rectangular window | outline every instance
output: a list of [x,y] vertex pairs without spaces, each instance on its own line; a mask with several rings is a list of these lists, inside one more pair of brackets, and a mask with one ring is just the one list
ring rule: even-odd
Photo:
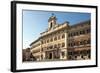
[[65,52],[62,52],[62,56],[64,59],[65,53]]

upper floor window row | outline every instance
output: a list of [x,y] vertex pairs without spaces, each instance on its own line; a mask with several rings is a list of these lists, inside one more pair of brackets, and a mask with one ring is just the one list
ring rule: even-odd
[[87,30],[83,30],[75,32],[69,33],[68,37],[69,35],[69,37],[76,36],[84,34],[86,34],[90,33],[90,29],[85,29]]
[[65,34],[61,34],[63,35],[60,35],[48,38],[48,39],[42,41],[41,43],[44,44],[55,41],[62,39],[66,38],[65,37]]
[[91,40],[89,39],[87,40],[77,41],[69,43],[68,46],[70,47],[82,45],[89,44],[91,44]]
[[60,48],[64,48],[65,47],[65,43],[63,42],[61,43],[55,44],[50,46],[44,47],[41,48],[41,51],[43,51],[47,49],[51,49]]

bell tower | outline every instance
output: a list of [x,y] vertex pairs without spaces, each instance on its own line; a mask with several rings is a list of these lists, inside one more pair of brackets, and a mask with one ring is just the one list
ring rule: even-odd
[[48,19],[48,29],[53,29],[55,27],[57,18],[56,17],[52,12],[52,16]]

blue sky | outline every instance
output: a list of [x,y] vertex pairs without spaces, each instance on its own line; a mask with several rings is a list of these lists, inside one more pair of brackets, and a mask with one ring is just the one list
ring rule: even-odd
[[54,15],[55,15],[57,19],[57,23],[59,23],[59,24],[64,22],[67,21],[71,24],[69,25],[74,25],[76,23],[87,20],[91,19],[91,14],[89,13],[84,13],[80,12],[82,13],[74,12],[58,12],[48,11],[50,12],[46,11],[36,11],[32,10],[34,11],[30,10],[23,10],[23,49],[27,48],[28,46],[29,48],[30,43],[37,39],[40,35],[41,32],[45,31],[48,27],[48,20],[51,15],[52,17],[52,13],[54,13]]

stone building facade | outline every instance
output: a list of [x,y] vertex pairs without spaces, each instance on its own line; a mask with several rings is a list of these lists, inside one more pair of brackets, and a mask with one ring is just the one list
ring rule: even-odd
[[54,16],[51,16],[48,20],[48,26],[47,30],[39,34],[41,35],[37,40],[33,41],[30,45],[32,55],[36,58],[37,61],[56,60],[74,60],[89,59],[91,58],[91,33],[90,35],[91,25],[90,20],[89,20],[75,24],[76,25],[70,25],[67,21],[61,24],[59,24],[55,21],[57,20],[56,16],[52,15]]

